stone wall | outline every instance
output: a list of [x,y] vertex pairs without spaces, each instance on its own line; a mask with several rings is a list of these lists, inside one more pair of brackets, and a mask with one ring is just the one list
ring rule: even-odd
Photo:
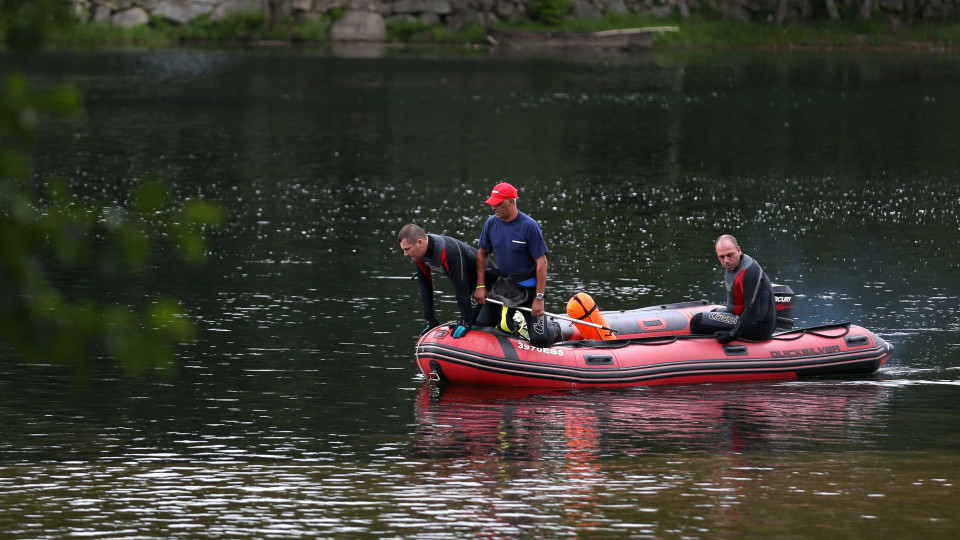
[[[408,21],[419,21],[429,25],[442,24],[454,29],[474,21],[486,26],[503,21],[514,21],[528,16],[530,0],[70,0],[78,17],[98,22],[128,27],[147,24],[153,16],[182,24],[206,13],[216,21],[234,13],[263,11],[268,4],[296,18],[316,17],[336,11],[345,15],[333,28],[334,39],[378,41],[385,32],[384,21],[390,18]],[[692,13],[702,13],[708,18],[719,17],[747,21],[785,22],[795,20],[882,17],[886,19],[960,20],[960,0],[573,0],[569,17],[598,18],[607,13],[624,13],[647,14],[660,18],[675,15],[685,17]]]

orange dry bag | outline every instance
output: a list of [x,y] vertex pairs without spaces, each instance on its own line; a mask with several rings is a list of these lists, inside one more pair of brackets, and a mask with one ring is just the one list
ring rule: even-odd
[[[566,309],[567,315],[572,318],[597,324],[604,326],[608,326],[606,321],[592,297],[585,292],[578,293],[569,300]],[[584,339],[597,340],[610,340],[617,338],[611,331],[596,328],[592,326],[578,324],[574,323],[577,328]]]

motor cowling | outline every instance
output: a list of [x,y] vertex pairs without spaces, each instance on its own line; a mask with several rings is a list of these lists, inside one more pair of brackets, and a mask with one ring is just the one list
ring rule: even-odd
[[794,327],[795,319],[795,296],[794,292],[790,286],[786,285],[773,284],[772,287],[775,299],[777,314],[776,330],[788,330]]

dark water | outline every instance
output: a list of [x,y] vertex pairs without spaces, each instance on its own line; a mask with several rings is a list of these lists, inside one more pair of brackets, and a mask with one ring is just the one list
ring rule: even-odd
[[[0,537],[505,537],[510,538],[955,537],[958,524],[960,445],[960,318],[960,220],[960,58],[940,55],[747,54],[548,59],[422,53],[353,60],[309,52],[133,51],[90,54],[56,52],[25,60],[0,55],[0,69],[23,68],[39,86],[74,81],[86,94],[86,120],[80,125],[50,124],[36,160],[40,175],[64,175],[82,195],[113,200],[145,176],[160,175],[184,198],[201,195],[217,201],[232,215],[227,227],[213,235],[207,266],[189,269],[167,260],[121,287],[126,299],[172,293],[185,300],[203,331],[199,341],[178,348],[179,369],[172,379],[126,380],[107,367],[82,384],[58,367],[3,364],[0,373]],[[588,290],[606,311],[674,301],[724,297],[711,241],[731,231],[774,279],[796,290],[800,325],[852,320],[874,330],[898,347],[893,360],[875,376],[770,383],[660,387],[612,391],[537,392],[529,389],[431,388],[416,375],[412,347],[422,324],[411,265],[395,245],[396,230],[409,221],[471,241],[479,234],[487,191],[503,178],[520,187],[520,209],[539,219],[551,250],[547,309],[559,312],[575,291]],[[451,288],[441,282],[437,309],[448,318],[456,313]]]

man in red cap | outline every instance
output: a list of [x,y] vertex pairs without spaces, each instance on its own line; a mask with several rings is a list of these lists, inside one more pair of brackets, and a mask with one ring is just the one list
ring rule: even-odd
[[[477,286],[474,296],[478,304],[486,304],[488,293],[485,284],[489,255],[495,254],[501,278],[497,280],[494,295],[512,307],[520,306],[529,307],[531,312],[523,312],[531,343],[537,346],[546,346],[553,342],[556,332],[553,323],[547,321],[544,312],[544,297],[547,279],[547,248],[540,228],[536,221],[517,209],[518,190],[509,183],[503,182],[496,185],[486,203],[494,207],[495,214],[487,219],[481,232],[477,257]],[[512,319],[513,310],[503,310],[501,327]],[[480,319],[490,321],[489,317],[481,315]]]

